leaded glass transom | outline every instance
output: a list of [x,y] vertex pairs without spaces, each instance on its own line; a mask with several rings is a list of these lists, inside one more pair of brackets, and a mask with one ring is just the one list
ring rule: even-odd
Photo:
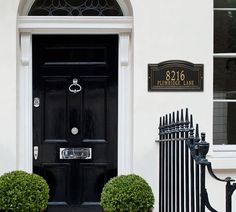
[[119,5],[116,1],[117,0],[36,0],[32,6],[28,14],[30,16],[123,16],[122,10],[121,9]]

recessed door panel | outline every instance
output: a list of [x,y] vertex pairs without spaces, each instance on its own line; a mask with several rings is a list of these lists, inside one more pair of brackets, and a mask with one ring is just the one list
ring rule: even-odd
[[112,177],[117,175],[117,160],[118,92],[118,35],[33,35],[33,139],[33,145],[37,150],[37,157],[33,157],[33,171],[46,179],[50,188],[50,198],[47,210],[51,212],[94,211],[103,211],[99,205],[101,191],[104,184]]
[[87,85],[86,86],[83,93],[83,118],[84,126],[83,130],[85,139],[90,140],[95,142],[99,140],[106,140],[106,114],[107,110],[106,105],[106,91],[108,86],[107,81],[107,77],[97,77],[89,78],[83,77],[83,83]]
[[[94,203],[95,204],[99,202],[100,200],[100,194],[102,190],[101,184],[102,186],[107,180],[107,174],[108,164],[103,164],[93,163],[91,164],[81,164],[81,166],[80,168],[82,172],[81,177],[82,177],[81,181],[84,182],[82,186],[82,190],[81,190],[83,198],[82,200],[82,204],[90,204]],[[85,179],[90,179],[89,181]]]
[[42,60],[43,61],[45,66],[52,66],[56,64],[59,65],[65,64],[70,65],[75,64],[79,65],[94,64],[98,64],[102,62],[105,63],[107,59],[106,60],[107,53],[106,48],[101,46],[102,47],[85,46],[81,45],[83,46],[75,46],[49,47],[44,49],[50,54],[46,56],[48,57],[43,57]]
[[51,77],[49,78],[44,79],[43,85],[44,89],[44,115],[43,120],[45,124],[44,125],[44,140],[49,142],[50,141],[65,140],[66,134],[66,125],[67,103],[67,96],[66,79],[62,79],[54,78]]
[[50,192],[49,197],[50,195],[50,199],[49,201],[56,204],[60,203],[63,204],[68,204],[69,196],[69,192],[68,188],[70,187],[70,175],[71,173],[70,164],[63,164],[57,163],[55,164],[42,164],[43,172],[43,176],[51,186],[50,188]]

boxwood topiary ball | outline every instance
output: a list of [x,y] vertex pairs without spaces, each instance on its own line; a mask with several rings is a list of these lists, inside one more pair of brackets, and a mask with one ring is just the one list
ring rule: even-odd
[[43,178],[38,175],[34,174],[30,174],[23,171],[13,171],[0,176],[0,211],[3,210],[3,211],[24,212],[28,211],[33,212],[38,212],[46,209],[49,196],[49,188],[46,182]]
[[101,196],[101,205],[105,212],[117,212],[121,211],[134,212],[146,212],[153,208],[154,200],[154,196],[151,188],[145,180],[139,176],[134,174],[124,175],[112,178],[104,187]]

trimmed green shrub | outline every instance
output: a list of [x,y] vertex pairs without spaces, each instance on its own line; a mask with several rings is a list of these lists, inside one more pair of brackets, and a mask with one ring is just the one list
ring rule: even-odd
[[154,196],[151,188],[145,180],[139,176],[134,174],[124,175],[112,178],[104,187],[101,196],[101,205],[105,212],[117,212],[121,211],[134,212],[146,212],[153,208],[154,202]]
[[41,176],[34,174],[30,174],[23,171],[13,171],[0,176],[0,211],[24,212],[28,211],[33,212],[38,212],[46,209],[49,196],[49,188],[45,180]]

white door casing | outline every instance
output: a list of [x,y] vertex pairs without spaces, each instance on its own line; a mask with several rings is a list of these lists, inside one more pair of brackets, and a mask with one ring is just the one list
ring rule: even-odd
[[[117,1],[118,3],[123,2],[120,5],[123,11],[126,16],[118,17],[95,17],[75,16],[71,17],[41,16],[18,16],[17,25],[20,36],[20,53],[20,63],[18,69],[18,81],[17,94],[18,94],[17,109],[17,169],[32,172],[33,162],[33,149],[32,144],[33,136],[32,131],[33,127],[32,118],[32,49],[32,34],[119,34],[119,59],[118,82],[118,174],[127,174],[132,172],[132,142],[132,105],[133,81],[132,62],[131,58],[132,52],[132,45],[131,40],[132,36],[133,20],[130,7],[124,4],[124,1]],[[33,1],[28,1],[21,13],[25,13],[32,4]]]

